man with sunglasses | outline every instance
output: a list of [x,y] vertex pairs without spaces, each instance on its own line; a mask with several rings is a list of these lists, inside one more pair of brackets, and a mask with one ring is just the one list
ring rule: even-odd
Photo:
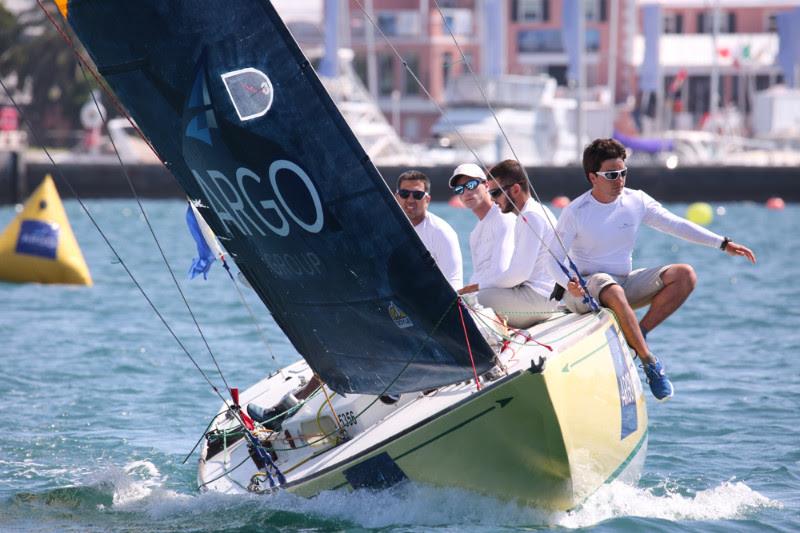
[[509,326],[516,328],[527,328],[548,318],[557,311],[555,303],[548,298],[555,283],[547,268],[547,246],[552,238],[556,220],[548,208],[531,198],[528,179],[521,165],[516,160],[504,160],[489,171],[488,193],[502,213],[517,215],[514,223],[513,250],[507,266],[484,279],[472,290],[478,290],[478,300],[481,305],[491,308],[499,315],[505,318]]
[[463,287],[463,274],[462,257],[458,237],[454,229],[443,219],[427,210],[430,203],[430,180],[423,172],[411,170],[402,173],[397,180],[395,196],[400,206],[409,219],[412,225],[447,280],[456,291]]
[[[632,254],[638,229],[642,223],[661,231],[698,244],[719,248],[730,255],[740,255],[755,263],[755,255],[747,248],[671,213],[643,191],[624,188],[628,172],[625,163],[626,149],[615,139],[596,139],[583,152],[583,168],[591,189],[571,202],[563,211],[558,222],[557,233],[561,243],[554,241],[552,248],[556,261],[551,262],[551,273],[567,285],[566,306],[572,311],[582,313],[590,311],[588,304],[583,301],[584,292],[574,276],[568,283],[556,262],[564,260],[567,251],[584,279],[590,295],[615,313],[627,341],[639,357],[652,392],[660,402],[673,396],[674,389],[665,372],[663,364],[650,351],[646,341],[647,334],[680,307],[696,285],[696,274],[689,264],[675,264],[632,270]],[[638,322],[634,309],[650,304],[642,320]]]
[[460,197],[464,206],[471,210],[479,220],[469,236],[470,251],[473,271],[470,280],[470,285],[465,286],[460,292],[464,293],[472,292],[506,269],[510,262],[514,247],[513,235],[515,219],[513,215],[502,213],[489,196],[484,171],[475,163],[463,163],[455,169],[449,181],[449,185],[453,192]]

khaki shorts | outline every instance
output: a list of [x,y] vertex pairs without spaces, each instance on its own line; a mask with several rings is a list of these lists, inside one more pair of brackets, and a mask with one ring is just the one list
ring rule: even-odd
[[478,301],[482,306],[492,308],[494,312],[506,319],[509,326],[524,329],[549,318],[554,314],[558,313],[557,302],[542,295],[526,284],[522,284],[511,288],[491,288],[481,289],[477,294]]
[[[616,284],[621,286],[630,305],[635,309],[648,305],[652,299],[664,286],[661,274],[672,265],[666,265],[659,267],[633,270],[626,276],[618,276],[605,273],[596,273],[585,278],[589,293],[600,303],[599,296],[602,290],[609,285]],[[564,303],[569,310],[576,313],[585,313],[590,311],[590,306],[579,298],[574,297],[567,292],[564,299]]]

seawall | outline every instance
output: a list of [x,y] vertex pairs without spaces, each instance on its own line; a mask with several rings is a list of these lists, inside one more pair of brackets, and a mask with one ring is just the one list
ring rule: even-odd
[[[660,167],[631,165],[627,186],[646,190],[650,195],[663,202],[718,201],[748,201],[764,202],[768,197],[778,196],[789,202],[800,202],[800,167],[733,167],[727,166],[681,167],[671,170]],[[132,198],[131,192],[118,163],[65,163],[59,165],[60,173],[67,178],[82,198]],[[52,174],[62,196],[67,199],[73,196],[65,182],[49,163],[27,162],[7,153],[0,153],[0,204],[16,203],[24,200],[48,172]],[[545,201],[561,195],[573,198],[587,190],[588,185],[580,167],[534,167],[527,170],[540,197]],[[126,169],[139,195],[145,198],[181,198],[184,194],[171,174],[160,164],[126,165]],[[419,167],[432,181],[432,199],[445,202],[450,196],[447,182],[452,169],[448,167]],[[379,167],[379,171],[393,190],[396,177],[408,167]]]

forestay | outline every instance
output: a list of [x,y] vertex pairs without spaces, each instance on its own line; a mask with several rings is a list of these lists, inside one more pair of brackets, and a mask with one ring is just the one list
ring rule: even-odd
[[[340,392],[382,393],[420,390],[471,378],[472,370],[454,293],[430,256],[270,3],[258,0],[115,1],[105,0],[72,0],[67,6],[68,19],[104,76],[189,196],[208,207],[200,210],[297,350],[332,388]],[[489,369],[493,353],[465,312],[466,329],[478,372]]]

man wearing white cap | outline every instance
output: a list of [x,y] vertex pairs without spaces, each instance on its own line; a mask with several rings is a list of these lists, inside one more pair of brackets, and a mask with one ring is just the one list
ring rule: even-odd
[[519,163],[513,160],[506,160],[492,167],[487,192],[502,212],[515,214],[514,239],[513,252],[507,268],[478,285],[478,300],[481,305],[491,308],[499,315],[505,318],[509,326],[516,328],[527,328],[548,318],[558,311],[556,302],[550,300],[550,294],[555,285],[547,267],[549,255],[548,247],[554,235],[555,218],[549,210],[531,197],[527,176]]
[[463,272],[462,257],[458,237],[454,229],[440,217],[428,211],[428,207],[430,203],[430,180],[424,173],[414,170],[410,170],[403,173],[398,177],[395,194],[397,201],[444,276],[455,290],[461,289],[463,285]]
[[467,286],[459,292],[472,292],[507,269],[513,253],[515,217],[511,214],[504,214],[492,201],[487,189],[485,174],[479,166],[473,163],[463,163],[455,169],[448,183],[454,194],[460,197],[464,206],[472,210],[479,220],[469,237],[470,249],[473,271]]

